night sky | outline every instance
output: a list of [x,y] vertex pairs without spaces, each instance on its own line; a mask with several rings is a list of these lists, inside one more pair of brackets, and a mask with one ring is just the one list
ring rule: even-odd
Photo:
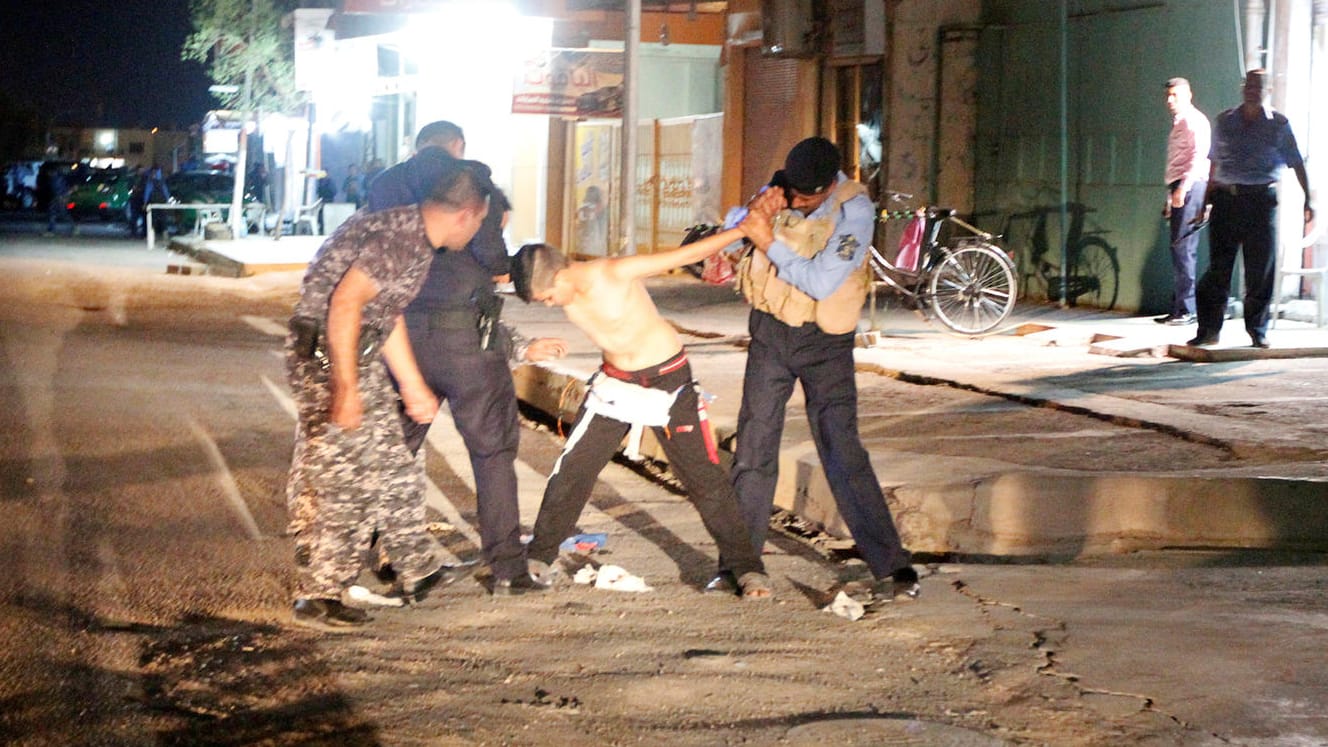
[[210,82],[200,64],[180,60],[181,45],[191,30],[189,0],[19,0],[6,3],[0,18],[0,89],[11,101],[55,119],[55,123],[97,126],[184,128],[200,120],[216,101],[207,90]]

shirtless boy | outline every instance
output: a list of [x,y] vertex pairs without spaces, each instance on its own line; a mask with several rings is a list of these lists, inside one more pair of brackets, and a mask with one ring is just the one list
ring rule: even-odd
[[660,316],[644,285],[644,278],[700,261],[744,236],[734,228],[668,252],[569,263],[558,249],[544,244],[525,245],[514,258],[512,274],[516,292],[524,300],[562,307],[568,318],[601,348],[604,362],[594,377],[574,428],[550,475],[528,549],[528,558],[546,565],[555,561],[560,543],[572,534],[600,471],[615,453],[632,424],[650,425],[719,550],[720,571],[733,574],[743,598],[767,598],[772,592],[759,555],[752,547],[728,476],[719,463],[718,454],[681,341],[674,328]]

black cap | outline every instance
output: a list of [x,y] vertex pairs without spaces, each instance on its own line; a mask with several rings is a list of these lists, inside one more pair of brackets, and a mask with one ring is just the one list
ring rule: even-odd
[[800,193],[809,195],[820,193],[834,183],[840,167],[840,153],[836,145],[823,137],[812,137],[800,141],[788,153],[783,170],[787,184]]

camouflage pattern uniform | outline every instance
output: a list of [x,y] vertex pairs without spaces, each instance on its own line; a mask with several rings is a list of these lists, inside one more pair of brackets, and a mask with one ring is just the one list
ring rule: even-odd
[[[402,583],[408,586],[438,569],[444,555],[426,528],[423,470],[404,444],[397,399],[381,354],[361,356],[358,370],[363,424],[348,432],[330,422],[330,375],[319,358],[303,356],[297,349],[294,332],[286,340],[287,373],[299,412],[294,453],[287,489],[291,533],[295,538],[297,575],[294,599],[340,599],[342,591],[355,582],[375,527]],[[416,205],[374,213],[359,213],[346,222],[324,243],[304,278],[294,317],[314,318],[325,325],[331,293],[352,265],[367,274],[377,285],[380,293],[363,307],[362,334],[386,339],[402,310],[420,288],[433,255]]]

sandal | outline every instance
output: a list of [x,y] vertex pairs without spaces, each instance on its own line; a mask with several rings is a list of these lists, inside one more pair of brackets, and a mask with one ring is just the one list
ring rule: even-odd
[[758,572],[749,572],[742,575],[738,580],[738,584],[743,599],[772,599],[773,593],[769,578],[766,574]]

